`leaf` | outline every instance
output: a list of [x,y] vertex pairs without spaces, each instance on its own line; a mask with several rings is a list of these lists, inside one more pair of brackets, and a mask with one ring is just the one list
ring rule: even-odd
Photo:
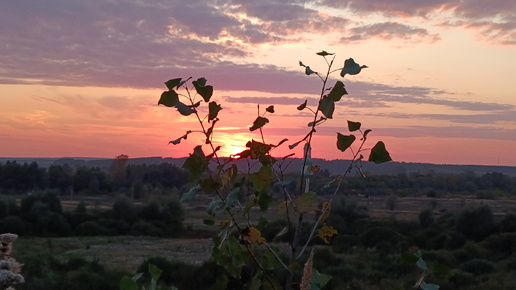
[[270,107],[269,105],[266,109],[266,111],[270,113],[274,113],[274,107],[272,104]]
[[347,121],[349,131],[351,132],[359,130],[361,126],[361,123],[359,122],[348,121],[350,120]]
[[234,181],[237,176],[238,172],[238,168],[236,164],[233,164],[232,166],[225,170],[220,174],[222,186],[227,186],[233,181]]
[[311,175],[311,174],[316,173],[320,171],[320,166],[318,165],[310,165],[306,167],[306,172]]
[[212,200],[208,205],[206,210],[208,214],[214,216],[222,210],[223,210],[223,203],[219,196],[215,196]]
[[426,290],[437,290],[441,287],[435,284],[428,284],[423,281],[420,285],[421,289]]
[[191,114],[196,112],[195,110],[179,101],[178,100],[175,104],[175,106],[182,115],[187,116]]
[[143,276],[143,272],[142,272],[135,274],[131,279],[134,281],[136,281],[142,277]]
[[317,55],[322,56],[334,55],[334,53],[329,53],[323,50],[323,51],[316,53]]
[[356,138],[354,135],[342,135],[341,133],[337,133],[337,148],[341,151],[343,152],[352,145]]
[[197,184],[191,188],[190,189],[187,193],[184,193],[181,197],[180,203],[181,202],[195,199],[195,197],[196,193],[200,190],[200,186],[201,185]]
[[386,151],[385,145],[382,141],[378,141],[375,146],[371,149],[370,155],[368,161],[374,162],[376,164],[384,163],[387,162],[392,161],[390,155],[387,150]]
[[199,145],[194,148],[194,152],[186,159],[182,167],[190,172],[189,180],[190,182],[198,180],[202,175],[208,168],[208,164],[209,164],[208,160],[204,154],[200,145]]
[[249,175],[249,180],[252,184],[254,188],[256,191],[265,193],[268,192],[271,186],[273,177],[272,166],[273,165],[262,165],[258,172],[253,173]]
[[305,73],[306,75],[310,75],[316,73],[316,72],[312,70],[309,66],[306,66],[305,69]]
[[367,68],[367,66],[361,66],[356,63],[353,58],[350,58],[345,60],[344,66],[340,74],[343,78],[346,74],[355,75],[359,73],[360,73],[362,68]]
[[[216,118],[215,118],[212,123],[210,128],[208,128],[205,135],[206,135],[206,139],[205,144],[209,144],[211,143],[210,138],[210,137],[213,132],[213,128],[214,130],[215,125],[218,121],[220,119]],[[218,149],[217,150],[218,152]]]
[[169,90],[171,91],[175,88],[178,88],[181,83],[182,78],[174,78],[176,79],[167,80],[169,81],[165,82],[166,85]]
[[202,77],[200,78],[199,78],[195,81],[194,81],[191,83],[195,82],[198,86],[203,87],[205,86],[207,82],[206,78]]
[[198,183],[203,191],[206,193],[209,193],[217,190],[221,188],[221,183],[211,178],[203,178],[198,181]]
[[162,104],[168,107],[174,107],[178,101],[178,95],[175,91],[171,90],[172,91],[164,91],[161,96],[159,102],[158,100],[158,105]]
[[163,271],[155,265],[149,263],[148,266],[149,273],[151,274],[153,280],[157,281],[161,275]]
[[262,237],[260,231],[254,227],[251,227],[247,226],[241,230],[239,239],[241,244],[248,245],[253,243],[262,244],[266,242],[266,239]]
[[310,255],[307,261],[306,262],[304,267],[302,280],[300,286],[300,290],[310,290],[311,288],[311,283],[313,271],[313,263],[314,249],[312,248]]
[[321,213],[322,215],[320,219],[321,223],[321,224],[325,224],[330,215],[331,208],[331,204],[329,202],[325,201],[326,202],[323,202],[321,209]]
[[264,156],[271,150],[272,146],[268,144],[266,144],[252,140],[246,144],[246,147],[250,148],[250,155],[252,159],[257,159],[263,156]]
[[213,120],[217,117],[219,111],[222,110],[222,107],[215,102],[213,101],[209,103],[209,113],[208,122],[212,121]]
[[330,280],[331,280],[332,276],[325,274],[323,274],[319,273],[315,268],[313,271],[311,285],[311,290],[319,290],[324,288]]
[[119,284],[120,290],[137,290],[138,288],[136,283],[134,280],[127,276],[123,276],[121,279]]
[[348,94],[344,86],[343,82],[339,81],[338,80],[328,95],[329,98],[336,102],[340,100],[342,96]]
[[304,193],[300,195],[297,199],[297,201],[295,209],[297,212],[304,213],[316,211],[318,210],[317,205],[317,201],[318,197],[316,193],[314,192],[307,192],[309,193]]
[[298,110],[300,111],[306,108],[307,104],[307,100],[305,100],[304,103],[298,106],[297,109]]
[[229,280],[227,276],[228,275],[222,274],[220,275],[218,275],[214,284],[208,289],[213,290],[223,290],[228,289],[228,286]]
[[226,199],[226,208],[232,207],[231,206],[238,201],[240,192],[240,188],[236,187],[238,188],[234,188],[228,195]]
[[277,145],[273,145],[273,147],[278,147],[287,141],[289,140],[286,138],[282,139]]
[[288,227],[284,227],[279,233],[275,235],[275,237],[279,237],[282,236],[288,232]]
[[363,137],[365,139],[367,136],[372,130],[370,129],[368,129],[364,131],[362,139]]
[[278,181],[274,183],[274,185],[281,186],[287,186],[296,182],[297,182],[297,177],[295,176],[287,180]]
[[300,61],[299,60],[299,65],[303,67],[306,67],[306,65],[305,65]]
[[182,139],[187,139],[188,134],[192,133],[192,131],[190,130],[188,130],[185,135],[182,136],[174,140],[170,141],[169,140],[169,144],[171,144],[176,145],[180,143]]
[[314,122],[312,122],[308,123],[308,127],[312,127],[317,125],[322,122],[327,120],[327,118],[326,118],[322,116],[321,115],[320,119]]
[[251,150],[245,150],[243,151],[233,155],[231,155],[231,158],[236,159],[243,159],[251,156]]
[[332,227],[333,226],[324,225],[319,231],[318,236],[327,244],[331,243],[330,242],[330,240],[334,235],[338,234],[337,230]]
[[266,211],[275,200],[274,198],[269,195],[265,192],[261,192],[258,196],[258,198],[257,202],[259,206],[262,211]]
[[300,140],[302,141],[299,141],[288,146],[290,148],[288,149],[293,149],[299,145],[300,143],[304,141],[305,140]]
[[253,125],[249,128],[251,132],[252,131],[256,130],[262,127],[270,121],[266,118],[259,116],[258,116],[254,122],[253,121]]
[[429,269],[428,268],[425,261],[421,258],[420,257],[416,263],[417,266],[421,269],[425,271]]
[[332,119],[332,116],[335,109],[335,105],[333,100],[327,96],[325,96],[320,100],[319,104],[319,108],[318,108],[323,114],[326,118],[331,119]]
[[192,82],[198,94],[201,95],[205,102],[209,102],[210,99],[213,94],[213,87],[211,86],[206,86],[206,79],[204,78],[200,78],[197,80]]

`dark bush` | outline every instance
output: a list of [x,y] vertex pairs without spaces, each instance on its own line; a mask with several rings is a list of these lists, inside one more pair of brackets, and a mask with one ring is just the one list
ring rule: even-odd
[[462,210],[457,218],[456,222],[455,227],[457,231],[463,234],[467,237],[477,241],[483,240],[487,236],[494,231],[493,213],[487,204],[473,209],[466,209]]
[[156,266],[163,271],[159,281],[167,286],[174,286],[180,289],[194,289],[189,287],[191,280],[196,280],[195,273],[199,267],[179,261],[170,261],[162,257],[151,257],[145,261],[139,266],[138,271],[144,274],[142,278],[146,281],[150,281],[150,275],[148,272],[148,264],[152,264]]
[[153,236],[161,236],[163,235],[163,231],[158,228],[151,223],[141,220],[132,225],[131,229],[129,233],[131,235],[140,236],[138,235]]
[[24,235],[26,232],[27,226],[19,217],[15,216],[8,216],[0,220],[0,231],[3,233],[15,233],[19,235]]
[[132,223],[138,220],[138,219],[135,208],[132,201],[127,197],[123,195],[118,195],[120,196],[117,196],[114,202],[111,213],[112,213],[113,218],[125,221],[129,223]]
[[500,221],[499,226],[500,232],[516,232],[516,215],[512,214],[506,214],[502,220]]
[[504,234],[492,235],[486,239],[487,246],[492,252],[497,253],[502,253],[506,255],[512,254],[516,249],[516,234],[512,233],[502,233]]
[[434,224],[435,222],[435,220],[433,216],[433,210],[428,208],[426,208],[421,211],[418,216],[420,224],[422,228],[426,228]]
[[481,275],[491,273],[495,268],[494,263],[484,259],[472,259],[461,264],[459,268],[474,275]]
[[110,231],[102,226],[98,223],[94,221],[88,221],[82,223],[78,225],[76,229],[75,234],[79,236],[98,236],[109,235]]
[[10,215],[15,215],[18,211],[17,205],[15,200],[11,198],[1,198],[0,201],[0,219],[4,218]]

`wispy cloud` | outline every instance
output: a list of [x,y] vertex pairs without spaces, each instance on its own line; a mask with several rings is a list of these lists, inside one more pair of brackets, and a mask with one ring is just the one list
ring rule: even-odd
[[419,41],[422,39],[432,43],[437,41],[441,38],[436,34],[429,33],[427,29],[415,27],[397,22],[384,22],[382,23],[378,23],[354,27],[350,29],[348,33],[350,35],[341,38],[341,42],[345,43],[350,42],[366,40],[370,38],[378,38],[384,40],[391,40],[397,38],[408,41]]
[[[392,18],[398,17],[402,20],[411,17],[421,17],[428,21],[441,18],[443,13],[449,13],[454,17],[454,21],[446,21],[442,24],[461,27],[477,31],[478,35],[492,43],[507,45],[516,45],[516,2],[507,0],[497,1],[489,1],[475,0],[467,1],[445,0],[416,1],[402,0],[385,1],[379,0],[350,0],[346,1],[334,0],[321,0],[321,4],[336,8],[354,11],[360,13],[380,13]],[[366,26],[363,30],[364,34],[356,33],[342,39],[348,41],[356,41],[378,36],[378,30],[390,37],[394,37],[397,33],[404,37],[409,37],[414,34],[420,37],[425,36],[428,32],[421,28],[410,29],[399,25],[386,28],[382,28],[382,22]],[[434,41],[439,39],[438,34],[428,34]],[[369,35],[367,30],[371,30]]]

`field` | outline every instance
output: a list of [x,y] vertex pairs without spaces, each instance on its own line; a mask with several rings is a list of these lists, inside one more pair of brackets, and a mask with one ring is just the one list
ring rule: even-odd
[[[14,256],[21,255],[25,253],[46,252],[50,253],[56,258],[65,260],[74,257],[80,257],[90,261],[97,261],[109,269],[122,269],[134,274],[141,262],[150,257],[161,256],[171,260],[179,260],[191,264],[200,265],[209,258],[212,246],[210,227],[203,224],[202,220],[210,217],[198,202],[197,202],[192,204],[185,204],[185,224],[189,229],[183,238],[169,239],[146,237],[121,236],[111,237],[70,237],[48,238],[21,237],[16,241]],[[377,197],[367,198],[352,197],[353,201],[368,208],[368,213],[371,217],[380,218],[417,219],[419,212],[424,208],[432,208],[436,218],[443,213],[458,211],[465,207],[483,204],[490,205],[496,219],[506,214],[516,212],[516,200],[483,200],[468,198],[463,196],[451,198],[397,197],[393,210],[389,209],[387,197]],[[99,210],[111,208],[112,200],[107,198],[103,199],[92,199],[84,198],[89,210],[95,209]],[[73,210],[79,201],[62,200],[63,210]],[[267,213],[268,218],[281,216],[277,209],[271,208]],[[257,219],[262,213],[258,211],[252,215]]]

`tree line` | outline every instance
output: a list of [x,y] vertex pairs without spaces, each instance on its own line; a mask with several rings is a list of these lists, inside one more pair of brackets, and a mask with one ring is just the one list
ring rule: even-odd
[[119,164],[124,162],[118,158],[113,161],[113,165],[109,168],[89,167],[84,166],[72,167],[68,165],[52,165],[47,168],[41,167],[35,162],[21,164],[15,161],[8,161],[4,164],[0,164],[0,193],[12,195],[26,194],[31,191],[44,190],[56,190],[63,195],[72,194],[95,195],[116,195],[120,193],[129,193],[132,198],[141,199],[146,193],[161,189],[174,189],[178,190],[184,186],[189,174],[184,170],[168,163],[164,163],[157,165],[151,165],[143,164],[131,165]]

